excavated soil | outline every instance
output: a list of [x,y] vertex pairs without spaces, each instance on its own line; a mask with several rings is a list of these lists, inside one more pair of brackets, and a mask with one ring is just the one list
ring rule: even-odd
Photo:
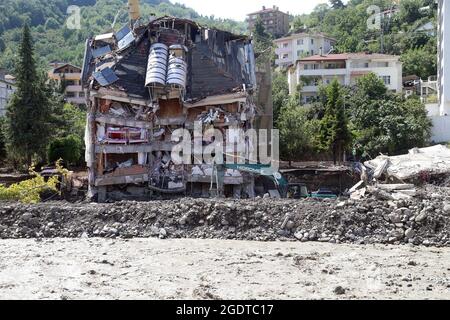
[[89,238],[95,237],[112,238],[145,238],[154,237],[175,239],[180,238],[225,239],[261,241],[272,241],[276,240],[309,242],[314,241],[333,243],[364,244],[409,244],[442,247],[450,245],[450,193],[448,188],[433,188],[410,200],[392,201],[370,197],[361,201],[345,200],[284,200],[262,199],[241,201],[208,199],[191,199],[187,198],[169,201],[137,202],[119,202],[111,204],[99,204],[55,202],[33,205],[26,205],[18,203],[0,203],[0,238],[5,239],[30,238]]

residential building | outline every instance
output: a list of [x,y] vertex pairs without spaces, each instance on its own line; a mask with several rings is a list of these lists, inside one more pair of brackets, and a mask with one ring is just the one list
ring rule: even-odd
[[438,60],[438,84],[439,82],[438,90],[440,109],[441,115],[450,115],[450,5],[449,1],[439,0],[439,7],[438,11],[439,25],[438,33],[439,37]]
[[[219,195],[239,197],[243,195],[254,197],[260,182],[256,181],[254,174],[240,171],[234,167],[217,166],[203,160],[203,149],[226,142],[216,138],[193,134],[198,126],[212,128],[219,132],[226,133],[229,129],[238,128],[245,133],[251,129],[265,128],[260,122],[270,125],[271,110],[269,105],[265,113],[257,95],[257,79],[255,57],[251,39],[219,30],[203,27],[192,21],[165,16],[145,23],[141,22],[126,25],[106,43],[104,36],[87,39],[81,79],[89,99],[87,104],[88,120],[86,139],[86,159],[89,175],[89,197],[97,196],[100,202],[109,199],[128,199],[132,197],[150,200],[153,194],[176,194],[204,197]],[[184,156],[184,161],[180,164],[175,156],[179,156],[178,150],[174,149],[179,143],[177,129],[187,129],[191,136],[182,138],[184,144],[196,147]],[[241,140],[245,145],[225,149],[227,153],[236,159],[247,159],[247,151],[258,144],[251,144]],[[224,133],[222,139],[228,139]]]
[[275,62],[277,66],[284,67],[292,65],[299,59],[309,56],[320,54],[329,54],[336,42],[336,40],[323,34],[297,33],[275,40],[276,47],[275,52],[277,56]]
[[65,87],[64,97],[66,102],[71,103],[75,105],[84,105],[86,104],[84,91],[81,85],[81,68],[67,63],[52,63],[52,70],[50,70],[48,74],[50,79],[55,80],[59,84],[63,83]]
[[0,69],[0,117],[1,117],[5,116],[6,112],[7,105],[8,103],[10,98],[15,91],[16,90],[15,83],[12,76],[6,74],[6,70]]
[[317,55],[298,60],[295,65],[288,69],[288,75],[289,89],[291,94],[297,90],[299,84],[302,83],[302,96],[305,103],[312,101],[317,97],[320,85],[327,85],[336,79],[343,85],[350,86],[355,84],[357,79],[372,72],[379,76],[384,82],[388,89],[398,93],[402,93],[402,64],[399,56],[380,54],[358,53],[345,53],[341,54]]
[[281,37],[288,33],[290,28],[289,21],[290,23],[290,17],[289,12],[285,13],[279,10],[279,7],[275,6],[271,8],[267,8],[263,5],[262,10],[249,14],[248,15],[248,27],[250,31],[253,30],[256,21],[260,18],[267,32],[274,36],[276,38]]

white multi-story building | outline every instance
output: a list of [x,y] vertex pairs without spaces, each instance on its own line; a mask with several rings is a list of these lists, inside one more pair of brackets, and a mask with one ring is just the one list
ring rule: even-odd
[[277,56],[275,63],[276,65],[281,67],[293,65],[297,60],[307,56],[312,56],[318,54],[328,54],[335,44],[337,40],[322,34],[297,33],[286,37],[275,40],[276,47],[275,52]]
[[450,5],[449,1],[439,0],[439,28],[438,32],[439,36],[438,65],[438,80],[439,86],[438,86],[440,110],[441,115],[450,115],[450,16]]
[[13,93],[15,92],[16,88],[11,76],[5,76],[5,73],[0,70],[0,117],[1,117],[5,116],[8,102]]
[[65,90],[64,97],[67,102],[76,105],[84,105],[86,102],[85,98],[85,94],[81,85],[81,68],[70,64],[64,63],[54,63],[52,65],[53,69],[49,71],[48,75],[50,79],[54,80],[58,82],[64,81],[65,85],[66,85]]
[[356,53],[345,53],[343,54],[317,55],[298,60],[295,65],[288,69],[288,75],[289,89],[291,94],[297,90],[299,84],[302,83],[302,96],[304,104],[311,101],[318,95],[320,85],[326,85],[332,82],[335,78],[343,85],[349,86],[355,84],[358,77],[373,73],[377,75],[382,79],[389,90],[399,93],[402,93],[402,64],[399,56],[380,54]]

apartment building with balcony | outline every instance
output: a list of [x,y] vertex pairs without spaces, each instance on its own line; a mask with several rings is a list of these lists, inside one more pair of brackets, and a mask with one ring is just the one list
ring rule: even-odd
[[290,21],[290,17],[289,12],[285,13],[279,10],[279,7],[275,6],[271,8],[267,8],[263,5],[262,10],[249,14],[247,19],[249,31],[252,31],[258,18],[262,20],[265,30],[276,38],[282,37],[289,32],[290,27],[289,23]]
[[295,65],[289,68],[288,73],[288,78],[290,94],[293,94],[297,89],[299,84],[303,85],[301,90],[303,103],[307,103],[312,101],[317,98],[320,86],[330,84],[336,78],[342,85],[349,86],[356,84],[356,80],[360,77],[370,73],[374,73],[380,77],[384,82],[388,90],[398,93],[402,93],[402,64],[399,56],[380,54],[358,53],[345,53],[341,54],[316,55],[298,60]]
[[316,55],[328,54],[336,44],[336,40],[326,35],[318,33],[317,34],[301,33],[297,33],[275,40],[274,42],[276,46],[275,52],[276,54],[276,59],[275,64],[280,67],[286,67],[295,64],[296,61],[304,57]]
[[71,103],[75,105],[85,105],[85,94],[83,89],[81,85],[81,68],[67,63],[53,63],[52,66],[52,70],[50,70],[48,74],[50,79],[54,80],[60,84],[63,82],[65,86],[65,91],[64,95],[66,102]]
[[6,115],[6,113],[7,105],[12,95],[16,90],[15,84],[14,77],[11,76],[6,74],[6,70],[2,69],[0,69],[0,117],[2,117]]

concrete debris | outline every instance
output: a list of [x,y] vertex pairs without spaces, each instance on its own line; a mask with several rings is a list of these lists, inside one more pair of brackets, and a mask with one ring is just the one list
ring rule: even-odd
[[[438,181],[444,179],[443,185],[447,184],[450,180],[450,149],[441,145],[420,149],[417,148],[410,150],[408,155],[404,155],[391,157],[385,156],[381,156],[364,164],[373,180],[362,180],[349,190],[350,198],[354,200],[360,200],[372,196],[378,199],[387,201],[392,200],[398,201],[405,200],[409,200],[420,195],[417,187],[435,180]],[[445,183],[445,179],[449,180]]]
[[265,241],[316,241],[334,243],[365,244],[406,244],[442,247],[450,245],[450,216],[449,211],[450,195],[445,187],[428,186],[418,189],[417,197],[398,200],[393,199],[390,193],[376,188],[380,193],[367,191],[366,197],[362,200],[347,200],[327,201],[314,199],[292,200],[284,200],[267,198],[254,200],[221,200],[184,198],[170,201],[136,202],[124,201],[111,204],[72,204],[61,202],[27,205],[15,203],[3,203],[0,209],[0,238],[48,238],[61,237],[65,238],[92,237],[123,238],[144,237],[226,239]]
[[391,157],[385,156],[381,156],[373,160],[365,162],[365,166],[374,171],[374,178],[377,179],[384,175],[388,178],[394,178],[400,181],[417,180],[424,176],[424,174],[433,175],[450,175],[450,149],[442,145],[436,145],[436,146],[420,149],[416,148],[409,151],[408,155],[395,156]]

